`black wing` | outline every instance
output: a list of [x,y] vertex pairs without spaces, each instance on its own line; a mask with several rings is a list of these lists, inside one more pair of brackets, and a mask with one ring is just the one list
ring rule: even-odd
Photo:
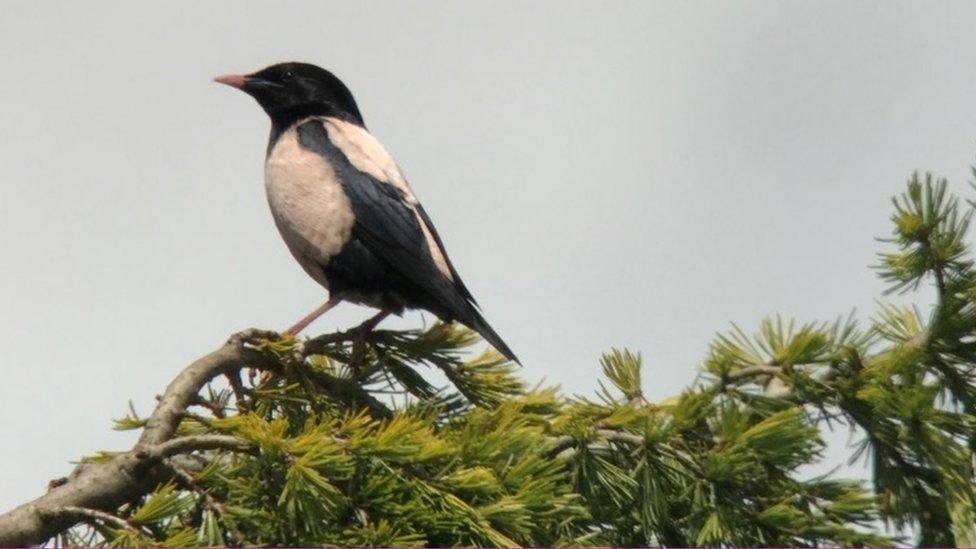
[[494,347],[507,357],[517,361],[513,353],[477,310],[474,299],[448,261],[453,280],[448,279],[437,267],[420,224],[422,218],[442,251],[443,247],[426,213],[418,206],[416,211],[400,189],[356,168],[345,155],[330,139],[325,125],[319,120],[311,120],[297,127],[298,139],[301,146],[326,158],[336,172],[351,203],[356,219],[353,234],[368,250],[391,269],[408,281],[427,298],[415,304],[429,309],[448,320],[456,319],[477,331]]

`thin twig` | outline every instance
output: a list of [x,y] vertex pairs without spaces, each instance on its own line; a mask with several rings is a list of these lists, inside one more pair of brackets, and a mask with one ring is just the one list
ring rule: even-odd
[[132,524],[114,515],[99,510],[76,506],[62,506],[48,509],[41,512],[42,517],[47,520],[54,520],[60,518],[70,518],[79,519],[96,524],[100,521],[116,529],[125,530],[134,535],[141,536],[147,535]]
[[239,412],[246,411],[250,408],[246,397],[250,392],[244,387],[240,377],[240,371],[236,372],[228,372],[225,375],[235,395],[235,405]]
[[213,419],[205,416],[188,411],[186,411],[181,415],[186,419],[190,419],[199,423],[204,426],[208,428],[213,428]]
[[209,450],[227,450],[236,452],[251,453],[255,450],[253,445],[235,437],[223,435],[193,435],[173,439],[152,447],[144,449],[137,453],[137,457],[144,459],[150,459],[161,460],[174,455],[196,451]]
[[747,367],[724,374],[724,378],[731,381],[738,381],[754,377],[765,375],[775,375],[782,371],[781,366],[765,365]]
[[[204,506],[219,517],[224,518],[227,514],[226,507],[212,497],[207,489],[201,485],[193,475],[175,463],[170,458],[163,461],[172,471],[175,477],[187,488],[198,494],[204,502]],[[241,545],[245,540],[245,535],[230,524],[226,524],[230,529],[236,544]]]
[[[602,442],[614,442],[637,446],[645,444],[645,437],[617,429],[600,428],[596,433],[599,439],[588,442],[586,446],[596,445]],[[567,435],[551,438],[550,441],[553,447],[547,452],[550,459],[558,457],[569,457],[571,453],[563,453],[569,450],[573,450],[577,444],[578,440],[574,437]]]
[[226,415],[223,407],[218,404],[207,399],[199,395],[198,395],[192,400],[192,405],[199,406],[206,408],[217,418],[222,418]]

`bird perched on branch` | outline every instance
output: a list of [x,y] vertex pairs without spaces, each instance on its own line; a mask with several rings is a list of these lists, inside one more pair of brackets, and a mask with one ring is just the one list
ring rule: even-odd
[[272,125],[265,165],[265,185],[273,218],[289,249],[307,273],[329,291],[329,300],[286,331],[294,335],[341,301],[364,304],[380,309],[371,326],[390,313],[400,314],[405,309],[425,309],[447,322],[456,320],[476,331],[508,359],[517,360],[512,351],[482,317],[475,300],[458,275],[428,214],[420,204],[391,155],[366,129],[361,113],[349,89],[330,71],[305,63],[282,63],[248,75],[225,75],[214,80],[249,93],[269,115]]

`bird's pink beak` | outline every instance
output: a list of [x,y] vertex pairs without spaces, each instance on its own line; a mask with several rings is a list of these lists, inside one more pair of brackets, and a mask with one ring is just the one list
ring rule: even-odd
[[244,75],[234,74],[227,74],[229,75],[224,75],[214,78],[214,81],[220,83],[236,88],[240,89],[244,86],[246,82],[246,78]]

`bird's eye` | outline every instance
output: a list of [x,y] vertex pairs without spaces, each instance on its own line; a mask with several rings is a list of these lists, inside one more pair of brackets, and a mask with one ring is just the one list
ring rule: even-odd
[[294,73],[291,71],[285,71],[282,75],[281,77],[282,81],[287,82],[291,82],[294,78]]

